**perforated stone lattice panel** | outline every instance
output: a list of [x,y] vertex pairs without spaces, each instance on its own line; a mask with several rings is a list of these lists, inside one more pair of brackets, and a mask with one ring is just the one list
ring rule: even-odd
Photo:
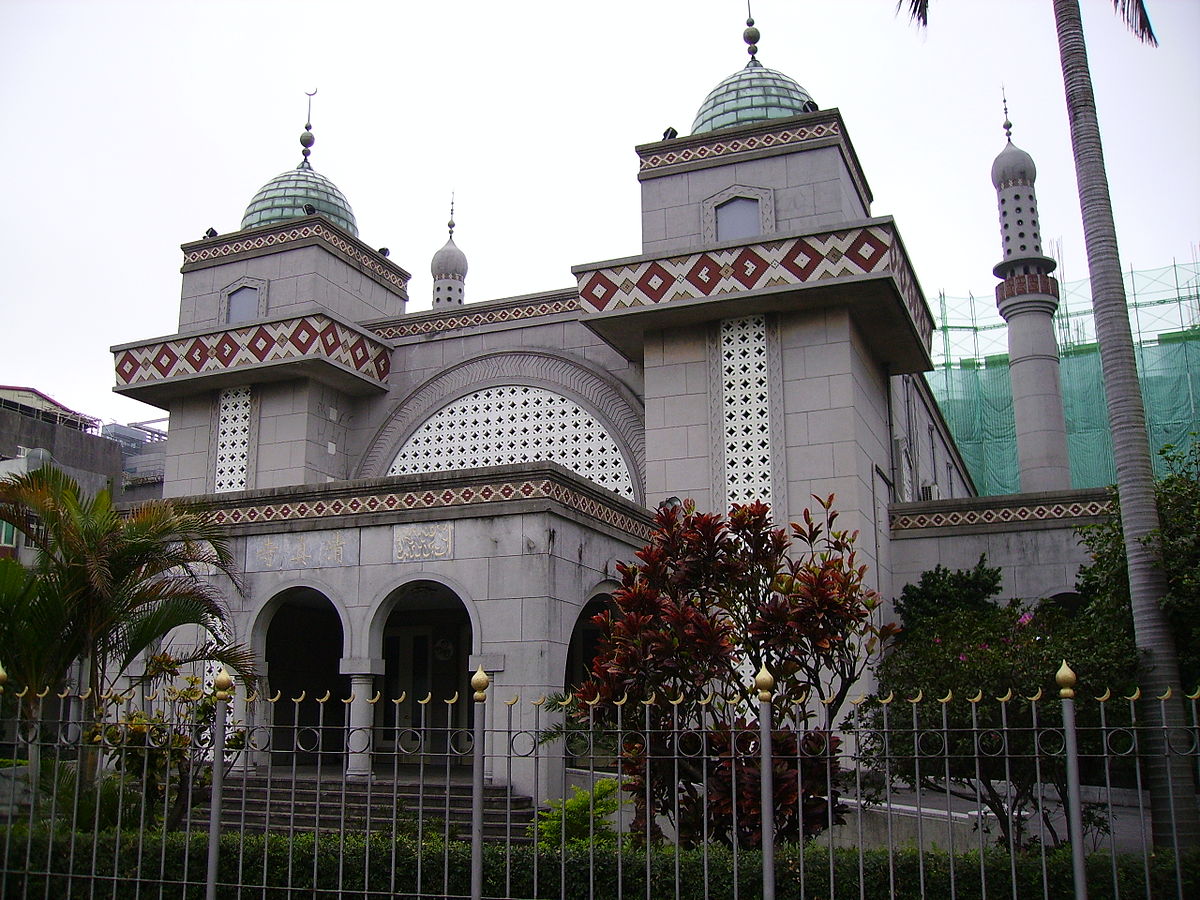
[[219,397],[215,479],[214,491],[218,493],[243,490],[247,488],[251,410],[251,389],[247,386],[222,390]]
[[436,472],[533,461],[553,461],[628,499],[635,499],[631,474],[615,440],[593,415],[569,398],[544,389],[517,385],[508,385],[477,391],[461,398],[430,416],[406,441],[390,467],[388,474]]
[[766,323],[764,315],[722,321],[720,331],[723,429],[727,504],[771,501],[771,451],[769,409],[769,386]]

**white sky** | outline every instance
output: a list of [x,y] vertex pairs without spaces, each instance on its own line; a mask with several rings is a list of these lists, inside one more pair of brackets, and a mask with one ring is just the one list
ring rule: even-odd
[[[0,328],[0,383],[32,385],[79,411],[119,422],[154,418],[160,411],[114,395],[110,345],[174,333],[178,315],[180,244],[200,237],[210,224],[222,233],[237,229],[245,205],[264,182],[298,162],[306,92],[315,88],[313,166],[340,186],[355,210],[362,238],[412,273],[410,311],[429,308],[429,258],[444,242],[449,192],[457,192],[457,242],[469,257],[468,302],[571,286],[570,265],[639,253],[640,224],[635,145],[658,139],[668,125],[685,135],[707,91],[746,62],[740,0],[610,0],[606,3],[447,1],[227,2],[0,0],[0,165],[6,184],[0,222],[3,312]],[[1083,278],[1086,268],[1050,0],[937,0],[927,34],[895,14],[895,0],[754,0],[762,62],[797,79],[823,108],[839,107],[875,195],[873,214],[895,216],[926,295],[990,294],[1000,249],[989,165],[1003,145],[1000,86],[1006,86],[1016,143],[1036,158],[1043,235],[1062,241],[1063,278]],[[1192,0],[1149,0],[1161,47],[1148,49],[1127,32],[1107,0],[1082,0],[1124,267],[1150,268],[1195,258],[1200,237],[1200,4]]]

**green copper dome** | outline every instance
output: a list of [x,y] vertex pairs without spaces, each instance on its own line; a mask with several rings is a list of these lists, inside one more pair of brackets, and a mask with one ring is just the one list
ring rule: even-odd
[[692,128],[692,134],[704,133],[733,126],[755,123],[815,111],[818,107],[806,90],[787,75],[766,67],[752,57],[744,68],[720,82],[708,95],[699,109]]
[[358,235],[355,216],[345,196],[331,181],[313,170],[306,158],[298,167],[280,174],[267,183],[256,193],[246,210],[240,227],[245,229],[278,223],[305,216],[305,205],[311,205],[316,213],[324,216],[354,236]]

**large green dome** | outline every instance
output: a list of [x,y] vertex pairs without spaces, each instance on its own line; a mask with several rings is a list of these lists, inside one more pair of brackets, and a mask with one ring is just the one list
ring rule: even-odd
[[297,168],[289,170],[273,178],[256,193],[246,210],[240,227],[244,229],[279,223],[306,215],[305,204],[313,207],[316,213],[324,216],[354,236],[358,234],[355,216],[345,196],[331,181],[313,170],[306,158]]
[[692,134],[704,133],[733,126],[755,123],[815,111],[818,107],[806,90],[785,74],[764,66],[752,57],[745,67],[722,81],[710,92],[699,109],[692,127]]

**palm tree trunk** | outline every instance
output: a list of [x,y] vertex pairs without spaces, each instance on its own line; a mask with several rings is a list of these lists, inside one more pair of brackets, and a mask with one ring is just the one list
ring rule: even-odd
[[1146,541],[1159,526],[1154,493],[1154,478],[1099,129],[1078,0],[1053,0],[1089,269],[1095,319],[1115,461],[1136,643],[1144,659],[1143,689],[1148,697],[1139,713],[1147,727],[1143,746],[1152,810],[1154,843],[1161,848],[1194,846],[1200,839],[1193,777],[1186,757],[1167,753],[1166,729],[1188,729],[1181,702],[1160,703],[1155,699],[1172,687],[1179,696],[1180,682],[1175,642],[1160,604],[1168,585],[1155,551]]

